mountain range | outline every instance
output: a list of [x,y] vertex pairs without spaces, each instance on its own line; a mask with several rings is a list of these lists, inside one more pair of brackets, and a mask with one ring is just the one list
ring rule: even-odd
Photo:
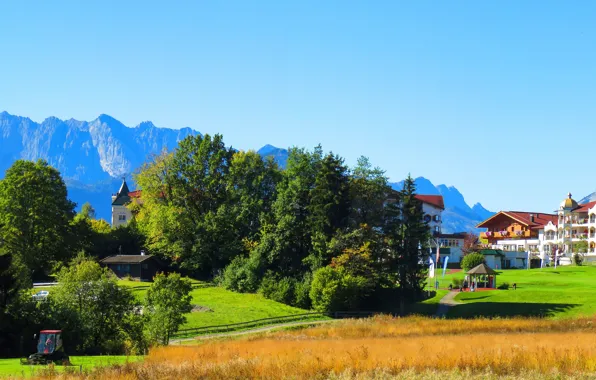
[[[94,206],[98,217],[110,220],[110,197],[120,186],[123,177],[125,177],[133,189],[131,174],[153,155],[176,147],[179,141],[190,135],[201,135],[198,131],[188,128],[177,129],[161,128],[148,121],[133,127],[128,127],[112,117],[103,114],[91,121],[66,120],[50,117],[39,124],[26,117],[15,116],[5,112],[0,112],[0,179],[16,159],[36,160],[40,158],[44,159],[61,172],[68,187],[69,197],[79,205],[89,202]],[[440,185],[436,186],[423,176],[415,179],[418,194],[443,195],[446,209],[443,214],[443,232],[458,232],[474,230],[477,223],[495,214],[477,203],[470,207],[458,189],[452,186]],[[266,144],[257,152],[265,157],[272,156],[281,167],[285,167],[289,150]],[[596,199],[596,192],[579,201],[585,203]],[[403,181],[390,184],[395,189],[401,189],[403,185]]]
[[[429,195],[442,195],[444,200],[445,209],[442,215],[442,232],[448,233],[476,231],[476,225],[493,215],[495,213],[485,209],[479,202],[470,207],[458,189],[452,186],[447,186],[443,184],[436,186],[429,180],[423,177],[417,177],[415,181],[417,193]],[[404,181],[389,184],[396,190],[402,190]]]
[[596,192],[594,192],[589,195],[581,199],[578,203],[581,204],[585,204],[591,202],[596,201]]

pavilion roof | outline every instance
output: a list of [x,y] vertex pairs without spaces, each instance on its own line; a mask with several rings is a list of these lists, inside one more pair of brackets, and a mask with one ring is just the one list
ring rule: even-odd
[[498,273],[489,267],[484,263],[481,264],[471,269],[467,272],[467,274],[486,275],[495,275]]

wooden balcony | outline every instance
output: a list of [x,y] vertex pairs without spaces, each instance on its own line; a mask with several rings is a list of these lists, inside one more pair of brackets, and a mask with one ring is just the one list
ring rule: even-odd
[[490,232],[483,232],[480,234],[480,238],[485,239],[522,239],[529,238],[533,237],[531,231],[519,231],[511,232],[507,231],[505,232],[501,231],[497,232],[493,232],[489,231]]

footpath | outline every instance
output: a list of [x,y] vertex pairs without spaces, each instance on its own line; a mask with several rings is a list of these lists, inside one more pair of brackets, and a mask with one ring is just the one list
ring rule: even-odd
[[460,304],[459,302],[455,301],[455,298],[459,292],[457,291],[451,291],[441,299],[438,306],[437,311],[435,315],[437,317],[442,318],[446,316],[450,307],[456,306]]
[[336,322],[338,320],[322,320],[320,321],[314,321],[294,322],[271,325],[252,329],[233,332],[222,333],[214,334],[202,335],[191,338],[187,338],[170,340],[170,345],[181,344],[186,341],[195,341],[219,338],[224,337],[230,337],[265,332],[273,330],[286,328],[300,326],[306,326],[313,325]]

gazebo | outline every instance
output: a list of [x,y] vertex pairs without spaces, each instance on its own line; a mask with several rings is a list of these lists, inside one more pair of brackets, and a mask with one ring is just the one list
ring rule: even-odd
[[479,283],[482,283],[484,288],[496,288],[496,280],[497,272],[490,268],[484,263],[483,263],[471,269],[466,273],[469,277],[470,285],[474,284],[474,288],[477,288]]

